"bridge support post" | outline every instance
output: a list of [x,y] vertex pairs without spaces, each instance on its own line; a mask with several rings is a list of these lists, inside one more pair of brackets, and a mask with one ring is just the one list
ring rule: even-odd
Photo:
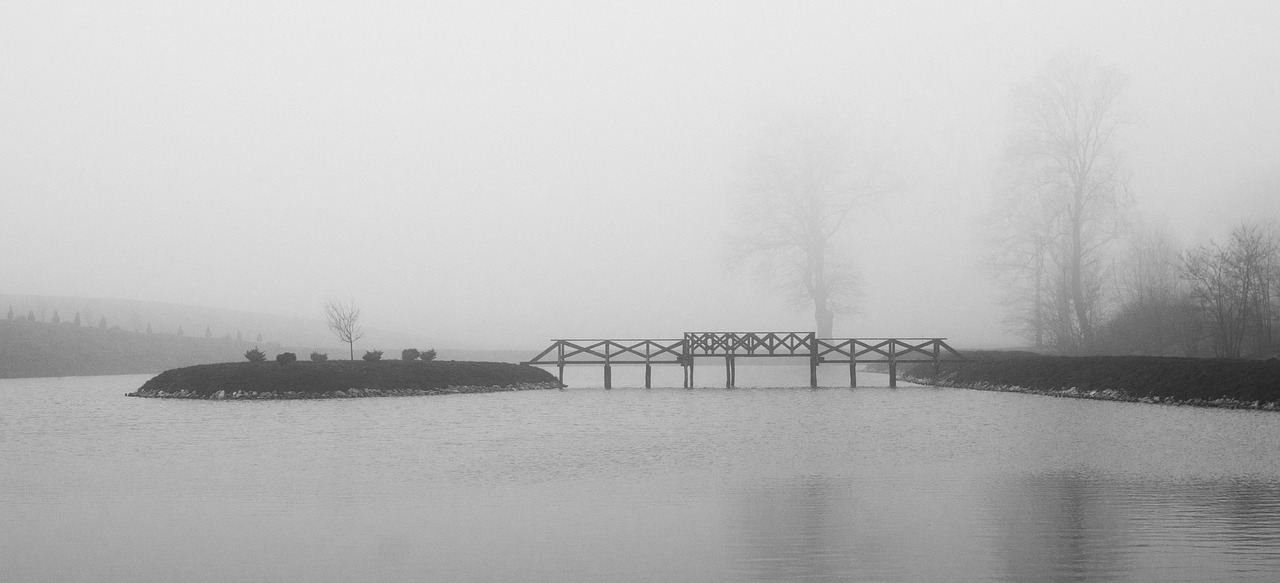
[[564,371],[565,367],[564,352],[564,345],[563,341],[557,341],[558,351],[558,356],[557,360],[558,366],[558,378],[561,385],[564,385]]
[[850,388],[857,388],[856,359],[854,355],[854,349],[851,344],[850,351],[849,370]]
[[940,375],[940,351],[939,340],[935,339],[933,342],[933,363],[934,373],[933,375],[935,383]]
[[896,388],[897,384],[896,379],[897,366],[896,359],[896,340],[890,340],[889,345],[889,388]]
[[645,368],[645,388],[647,389],[651,388],[651,364],[646,361]]
[[810,354],[810,388],[818,388],[817,368],[820,360],[816,335],[811,333],[808,339]]
[[611,379],[610,346],[607,342],[605,345],[605,357],[603,374],[604,372],[604,389],[611,389]]
[[726,388],[733,388],[735,385],[735,366],[734,357],[731,355],[726,355],[725,358],[726,382]]

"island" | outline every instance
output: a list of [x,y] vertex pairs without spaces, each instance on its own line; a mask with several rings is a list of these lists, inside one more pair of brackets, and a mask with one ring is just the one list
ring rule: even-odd
[[168,370],[149,380],[136,391],[126,395],[136,397],[235,400],[346,398],[452,394],[564,388],[551,373],[537,367],[499,362],[386,360],[382,361],[337,361],[280,363],[276,362],[238,362],[198,365]]

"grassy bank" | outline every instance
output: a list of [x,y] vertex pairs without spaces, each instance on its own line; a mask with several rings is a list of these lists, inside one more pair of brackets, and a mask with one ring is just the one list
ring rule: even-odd
[[556,378],[548,372],[538,368],[507,363],[456,361],[358,361],[297,362],[284,365],[274,362],[237,362],[191,366],[166,371],[149,380],[133,396],[179,396],[191,398],[206,398],[221,393],[228,398],[236,394],[248,395],[240,398],[267,398],[329,396],[369,396],[455,392],[478,392],[486,388],[511,387],[545,388],[558,385]]
[[912,382],[991,390],[1006,390],[1060,396],[1213,406],[1280,409],[1280,361],[1124,356],[1063,357],[992,353],[967,354],[971,361],[943,363],[939,376],[935,377],[932,364],[899,367],[899,377]]

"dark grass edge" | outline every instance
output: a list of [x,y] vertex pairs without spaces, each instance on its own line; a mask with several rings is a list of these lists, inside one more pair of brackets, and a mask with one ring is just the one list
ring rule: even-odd
[[1001,392],[1012,392],[1064,398],[1078,398],[1138,403],[1270,411],[1280,411],[1280,363],[1274,360],[1262,361],[1150,357],[1034,357],[1019,356],[1012,358],[989,357],[960,362],[945,362],[935,377],[932,363],[900,366],[897,377],[902,380],[923,385]]
[[388,361],[373,362],[354,361],[301,362],[282,365],[273,362],[253,363],[246,362],[199,365],[168,370],[149,380],[136,391],[126,395],[137,397],[223,400],[228,399],[306,399],[430,395],[563,388],[556,378],[542,368],[506,363],[462,361]]

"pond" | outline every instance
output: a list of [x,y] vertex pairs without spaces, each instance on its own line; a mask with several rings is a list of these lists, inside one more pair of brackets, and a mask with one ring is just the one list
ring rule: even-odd
[[[125,398],[149,376],[0,379],[0,581],[981,581],[1274,581],[1280,561],[1280,414],[1091,401],[930,387],[840,388],[847,378],[825,370],[820,389],[783,386],[807,384],[807,369],[738,365],[738,388],[681,389],[679,368],[657,370],[654,381],[672,388],[641,389],[642,369],[614,371],[615,390],[602,390],[599,368],[570,369],[568,390],[343,400],[223,402]],[[698,384],[724,385],[708,366]],[[886,384],[885,376],[860,372],[859,382]]]

